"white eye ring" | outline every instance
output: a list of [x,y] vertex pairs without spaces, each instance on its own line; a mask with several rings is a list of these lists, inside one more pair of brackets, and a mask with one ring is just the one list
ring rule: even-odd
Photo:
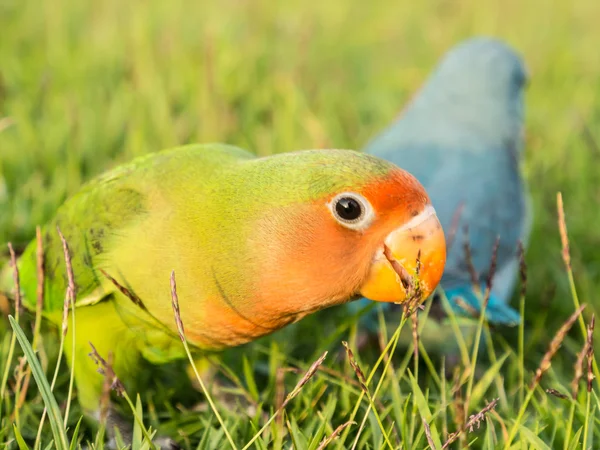
[[327,205],[331,212],[335,220],[343,226],[350,229],[357,230],[363,230],[369,227],[375,218],[374,210],[368,200],[358,193],[350,192],[344,192],[335,196]]

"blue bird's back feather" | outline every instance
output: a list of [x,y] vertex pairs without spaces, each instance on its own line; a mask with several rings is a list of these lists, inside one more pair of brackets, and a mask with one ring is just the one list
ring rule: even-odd
[[[464,42],[449,51],[418,93],[396,121],[366,145],[365,151],[390,161],[410,172],[424,185],[446,233],[448,245],[446,268],[441,283],[454,310],[461,315],[470,315],[455,303],[458,296],[478,311],[480,302],[472,290],[469,266],[465,252],[465,241],[469,244],[472,264],[482,284],[487,279],[494,245],[498,237],[497,270],[486,316],[491,323],[514,325],[520,322],[520,315],[508,305],[516,280],[518,265],[517,244],[520,239],[526,246],[531,224],[527,193],[520,172],[524,108],[523,93],[527,73],[521,58],[506,44],[491,38],[474,38]],[[448,235],[455,232],[454,240]]]

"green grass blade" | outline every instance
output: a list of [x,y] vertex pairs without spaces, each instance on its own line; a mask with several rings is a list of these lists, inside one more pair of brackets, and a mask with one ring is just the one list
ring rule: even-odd
[[581,448],[579,444],[579,442],[581,435],[583,431],[583,426],[578,429],[578,430],[573,437],[570,445],[567,450],[575,450]]
[[26,443],[25,442],[19,430],[16,425],[17,424],[13,424],[13,428],[15,439],[19,448],[19,450],[30,450]]
[[50,387],[41,367],[40,363],[24,333],[14,318],[9,315],[9,320],[15,334],[32,370],[33,375],[46,407],[57,450],[66,450],[70,448],[69,443],[63,424],[61,413],[55,398],[52,393]]
[[489,388],[492,383],[498,375],[502,366],[509,355],[509,352],[507,352],[490,367],[481,378],[473,388],[471,399],[471,403],[477,406]]
[[442,448],[440,436],[434,421],[426,399],[421,390],[415,377],[410,373],[409,373],[413,394],[414,401],[423,420],[425,420],[429,426],[433,442],[438,450]]
[[83,418],[83,416],[81,416],[76,425],[71,441],[70,450],[76,450],[78,447],[78,439],[80,428]]
[[528,441],[536,450],[553,450],[549,446],[544,443],[535,433],[528,428],[520,425],[520,432],[527,442]]
[[[131,448],[133,450],[140,450],[142,445],[143,436],[143,432],[140,423],[136,420],[134,420]],[[143,411],[141,401],[139,394],[137,394],[136,401],[136,412],[138,417],[143,417]]]

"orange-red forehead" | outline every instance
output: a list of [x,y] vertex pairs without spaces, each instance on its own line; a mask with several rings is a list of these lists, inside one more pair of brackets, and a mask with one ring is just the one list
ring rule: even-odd
[[371,204],[377,217],[385,220],[393,217],[402,222],[421,212],[426,205],[430,203],[429,196],[419,181],[412,175],[404,170],[398,168],[392,170],[384,177],[378,179],[368,184],[357,190],[357,192],[364,196]]

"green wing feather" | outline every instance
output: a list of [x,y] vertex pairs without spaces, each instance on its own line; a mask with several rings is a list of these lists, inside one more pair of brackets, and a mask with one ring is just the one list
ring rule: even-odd
[[[140,157],[127,164],[118,167],[91,181],[60,207],[55,216],[42,230],[44,254],[45,284],[44,315],[53,321],[60,320],[67,286],[67,276],[63,250],[57,227],[61,230],[69,246],[77,292],[76,306],[82,306],[97,303],[115,291],[116,287],[109,283],[98,269],[102,267],[114,240],[122,235],[125,228],[129,228],[145,218],[151,208],[149,195],[155,188],[157,180],[177,176],[172,167],[185,166],[188,161],[196,165],[199,159],[202,163],[200,173],[210,172],[211,167],[220,166],[228,160],[235,161],[255,158],[252,154],[236,147],[218,144],[192,145],[170,149]],[[36,272],[36,243],[34,239],[28,246],[19,261],[24,306],[35,309],[37,279]],[[0,289],[9,292],[11,287],[9,276],[5,276]],[[4,273],[11,274],[6,268]]]
[[[57,229],[59,226],[69,246],[77,292],[77,306],[95,303],[110,293],[102,289],[99,277],[104,277],[94,268],[105,252],[112,236],[118,234],[120,229],[145,213],[145,194],[122,182],[132,168],[118,169],[88,184],[60,208],[55,216],[42,230],[44,254],[45,290],[44,312],[51,314],[62,310],[67,284],[66,267],[62,245]],[[19,266],[25,306],[35,308],[36,272],[36,242],[32,241],[27,247],[19,262]]]

